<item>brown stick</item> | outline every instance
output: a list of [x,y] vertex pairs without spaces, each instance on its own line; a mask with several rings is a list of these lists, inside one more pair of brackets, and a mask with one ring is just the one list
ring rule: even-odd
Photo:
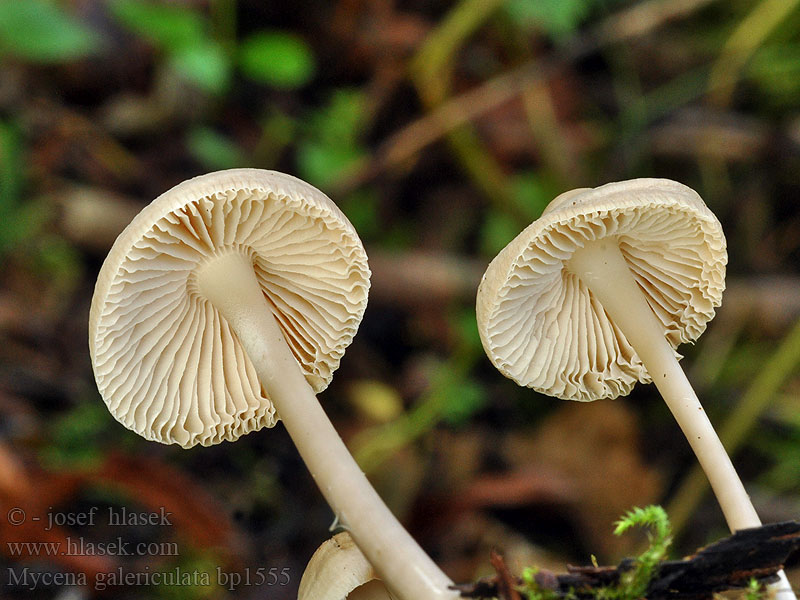
[[[693,555],[681,560],[664,561],[658,566],[655,576],[649,585],[646,596],[647,600],[709,600],[719,591],[747,587],[752,577],[763,584],[776,581],[778,572],[788,557],[800,548],[800,522],[790,521],[742,530],[702,549]],[[566,598],[569,594],[580,599],[596,598],[596,589],[616,585],[621,574],[632,569],[636,563],[631,559],[625,559],[615,567],[604,566],[568,567],[566,574],[557,575],[541,569],[535,577],[539,586],[553,593],[554,597]],[[499,563],[493,554],[492,563],[498,573],[494,576],[472,583],[454,586],[465,598],[509,598],[505,595],[507,587],[520,588],[522,580],[511,577],[500,557]],[[518,589],[513,592],[519,597]]]

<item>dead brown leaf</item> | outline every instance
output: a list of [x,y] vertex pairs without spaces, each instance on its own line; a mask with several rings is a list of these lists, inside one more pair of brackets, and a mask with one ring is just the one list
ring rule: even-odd
[[610,535],[614,521],[633,506],[641,506],[657,502],[662,492],[662,477],[655,469],[642,460],[640,450],[640,435],[635,416],[622,400],[585,403],[565,403],[540,425],[536,432],[508,434],[504,447],[504,456],[519,469],[530,468],[531,464],[546,465],[564,478],[575,491],[573,504],[580,531],[584,531],[593,551],[602,557],[619,557],[629,548],[628,540]]

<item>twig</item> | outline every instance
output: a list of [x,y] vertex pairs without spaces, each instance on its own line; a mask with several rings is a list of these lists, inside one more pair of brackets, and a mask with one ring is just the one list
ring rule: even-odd
[[517,588],[518,584],[515,579],[511,574],[502,556],[495,551],[491,552],[490,561],[497,574],[497,597],[502,600],[521,600],[520,594]]
[[602,21],[596,28],[576,37],[548,58],[533,60],[496,77],[469,91],[446,101],[430,112],[389,137],[378,149],[373,158],[359,170],[337,183],[332,191],[337,195],[346,194],[373,179],[386,168],[403,163],[453,129],[466,123],[518,95],[536,82],[546,80],[565,65],[588,55],[605,46],[642,36],[671,21],[684,18],[715,0],[650,0],[627,9]]

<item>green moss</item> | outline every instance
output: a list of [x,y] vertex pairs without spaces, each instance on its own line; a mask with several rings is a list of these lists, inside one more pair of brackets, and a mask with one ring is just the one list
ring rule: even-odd
[[[672,539],[671,528],[667,514],[661,506],[649,506],[644,508],[635,508],[624,515],[615,525],[614,534],[618,536],[635,527],[647,527],[650,531],[648,535],[649,545],[635,560],[631,569],[621,573],[619,580],[615,584],[586,591],[599,600],[637,600],[644,597],[650,582],[656,573],[659,563],[666,558]],[[538,571],[535,567],[525,569],[522,574],[523,585],[520,591],[525,594],[528,600],[577,600],[577,594],[572,590],[562,593],[541,587],[534,577]]]

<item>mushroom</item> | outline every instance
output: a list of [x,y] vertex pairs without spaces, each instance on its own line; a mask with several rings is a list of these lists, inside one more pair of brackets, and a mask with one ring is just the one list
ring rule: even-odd
[[380,579],[370,563],[356,545],[348,532],[344,531],[327,540],[315,551],[306,568],[301,579],[298,592],[298,600],[392,600],[393,597]]
[[215,444],[282,421],[326,500],[392,589],[403,599],[453,597],[449,580],[413,540],[381,500],[347,450],[314,395],[326,387],[356,331],[366,307],[370,274],[363,246],[349,221],[328,197],[303,181],[281,173],[252,169],[236,169],[200,176],[175,186],[142,210],[119,236],[100,270],[90,311],[90,352],[98,388],[115,419],[150,440],[188,447]]
[[639,179],[566,192],[551,202],[540,218],[531,224],[491,261],[477,293],[478,326],[485,351],[496,368],[517,383],[563,399],[589,401],[626,395],[638,381],[655,383],[695,453],[706,474],[732,531],[760,525],[760,520],[741,481],[680,365],[676,346],[697,339],[721,302],[727,258],[725,238],[719,222],[695,191],[679,183],[663,179]]

